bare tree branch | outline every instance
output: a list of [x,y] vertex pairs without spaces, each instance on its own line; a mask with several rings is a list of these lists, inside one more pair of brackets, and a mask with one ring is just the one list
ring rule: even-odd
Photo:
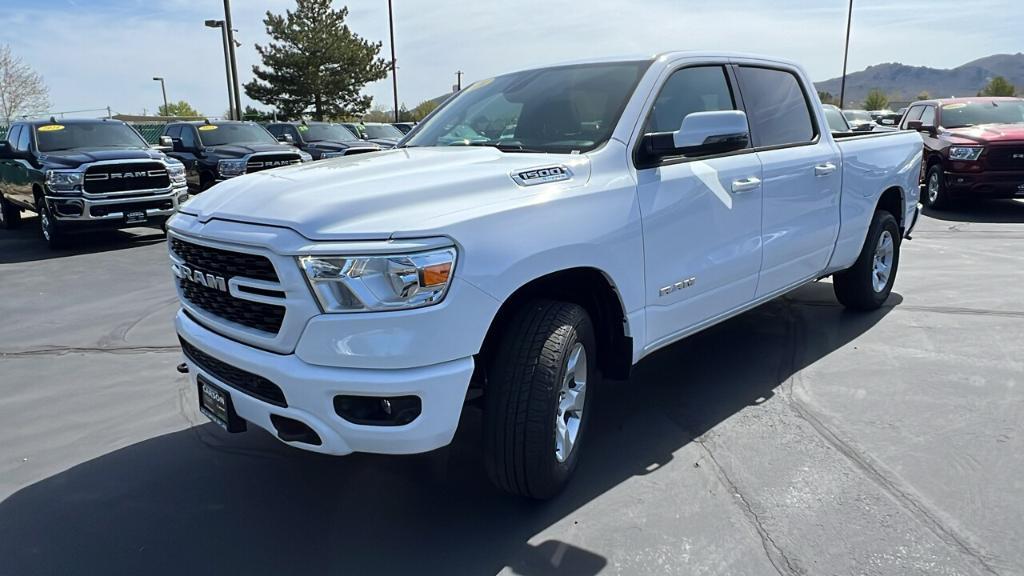
[[0,116],[8,126],[12,120],[20,116],[39,114],[47,111],[50,105],[48,89],[40,75],[18,57],[14,55],[8,45],[2,45],[0,49]]

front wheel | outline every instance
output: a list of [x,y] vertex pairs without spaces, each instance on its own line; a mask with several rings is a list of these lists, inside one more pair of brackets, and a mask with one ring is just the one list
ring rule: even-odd
[[949,193],[946,187],[944,169],[940,164],[933,164],[927,171],[925,188],[925,192],[922,196],[922,203],[928,207],[937,210],[942,210],[951,207],[952,201],[949,197]]
[[597,377],[595,336],[591,321],[586,311],[578,305],[555,301],[539,300],[527,304],[512,321],[502,338],[497,355],[489,367],[485,396],[484,431],[484,457],[489,476],[497,486],[511,493],[537,499],[546,499],[555,495],[566,485],[577,464],[587,425],[588,411]]
[[40,229],[43,237],[50,249],[60,249],[67,246],[66,236],[60,228],[57,222],[44,199],[39,199],[39,213]]
[[837,299],[848,308],[859,310],[876,310],[889,298],[895,280],[899,262],[899,252],[901,240],[898,224],[892,214],[886,211],[876,211],[874,215],[860,256],[852,267],[833,276],[833,286]]

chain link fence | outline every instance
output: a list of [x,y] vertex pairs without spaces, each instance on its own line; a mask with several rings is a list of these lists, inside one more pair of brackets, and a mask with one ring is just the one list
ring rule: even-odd
[[[166,123],[134,123],[128,122],[129,126],[133,127],[149,144],[154,145],[158,144],[160,135],[162,135]],[[6,140],[9,126],[0,123],[0,140]]]

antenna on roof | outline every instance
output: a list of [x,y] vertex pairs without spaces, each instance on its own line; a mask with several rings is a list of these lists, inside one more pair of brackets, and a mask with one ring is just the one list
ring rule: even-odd
[[56,117],[51,115],[50,118],[49,122],[56,124],[57,122]]

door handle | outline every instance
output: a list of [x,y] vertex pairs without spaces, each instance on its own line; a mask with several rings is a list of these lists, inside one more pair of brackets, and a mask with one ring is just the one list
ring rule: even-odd
[[836,171],[836,165],[830,162],[829,162],[815,166],[815,175],[819,177],[830,175]]
[[750,177],[742,179],[734,180],[732,183],[732,193],[743,193],[757,189],[761,184],[761,179],[754,177]]

